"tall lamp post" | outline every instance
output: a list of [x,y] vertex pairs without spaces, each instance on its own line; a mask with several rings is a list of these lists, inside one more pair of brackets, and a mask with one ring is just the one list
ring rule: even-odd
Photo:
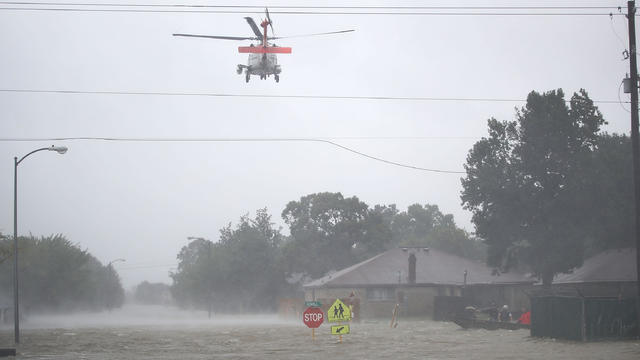
[[67,147],[61,146],[53,146],[49,147],[45,147],[34,150],[23,156],[22,158],[14,157],[14,251],[13,255],[14,259],[14,335],[16,344],[20,343],[19,334],[19,312],[18,267],[18,245],[17,222],[17,175],[18,165],[26,158],[32,154],[41,151],[54,151],[60,154],[63,154],[67,152]]

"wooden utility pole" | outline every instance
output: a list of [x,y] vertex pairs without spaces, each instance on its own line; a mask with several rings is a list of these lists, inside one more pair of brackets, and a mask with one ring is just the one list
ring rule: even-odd
[[638,75],[636,53],[635,14],[636,14],[635,1],[628,1],[628,10],[627,14],[629,34],[630,70],[631,92],[631,132],[634,181],[635,203],[635,217],[636,257],[637,283],[636,281],[638,295],[636,311],[637,311],[637,319],[638,337],[640,337],[640,155],[639,132],[638,107]]

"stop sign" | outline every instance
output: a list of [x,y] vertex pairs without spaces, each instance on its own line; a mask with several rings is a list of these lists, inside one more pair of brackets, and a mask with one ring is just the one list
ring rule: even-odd
[[320,308],[316,307],[308,307],[303,313],[303,320],[304,324],[310,328],[318,328],[322,324],[324,320],[324,316],[323,312]]

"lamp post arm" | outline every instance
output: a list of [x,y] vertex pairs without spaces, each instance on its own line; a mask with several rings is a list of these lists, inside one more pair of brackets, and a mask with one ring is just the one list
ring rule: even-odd
[[46,150],[50,150],[52,148],[47,147],[43,147],[32,151],[23,156],[21,159],[16,161],[15,166],[17,167],[20,163],[21,162],[26,158],[32,154],[37,152]]
[[110,261],[106,267],[111,267],[113,263],[118,262],[118,261],[125,262],[126,260],[127,259],[120,258]]

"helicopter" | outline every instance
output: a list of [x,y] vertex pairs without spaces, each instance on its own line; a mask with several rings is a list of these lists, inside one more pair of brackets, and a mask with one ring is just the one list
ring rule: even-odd
[[268,41],[273,40],[297,37],[303,37],[344,33],[356,31],[352,29],[321,33],[282,37],[270,36],[266,33],[269,26],[273,35],[273,24],[267,8],[265,8],[265,14],[266,18],[261,22],[262,32],[252,17],[244,17],[256,36],[249,37],[222,36],[174,33],[173,36],[203,38],[227,40],[239,40],[237,41],[252,40],[257,41],[257,43],[238,47],[239,53],[249,53],[247,64],[238,64],[236,70],[239,75],[245,72],[245,81],[249,83],[251,75],[259,76],[261,80],[265,80],[269,76],[273,75],[276,82],[280,80],[281,67],[277,61],[277,54],[291,54],[293,48],[289,47],[281,47]]

